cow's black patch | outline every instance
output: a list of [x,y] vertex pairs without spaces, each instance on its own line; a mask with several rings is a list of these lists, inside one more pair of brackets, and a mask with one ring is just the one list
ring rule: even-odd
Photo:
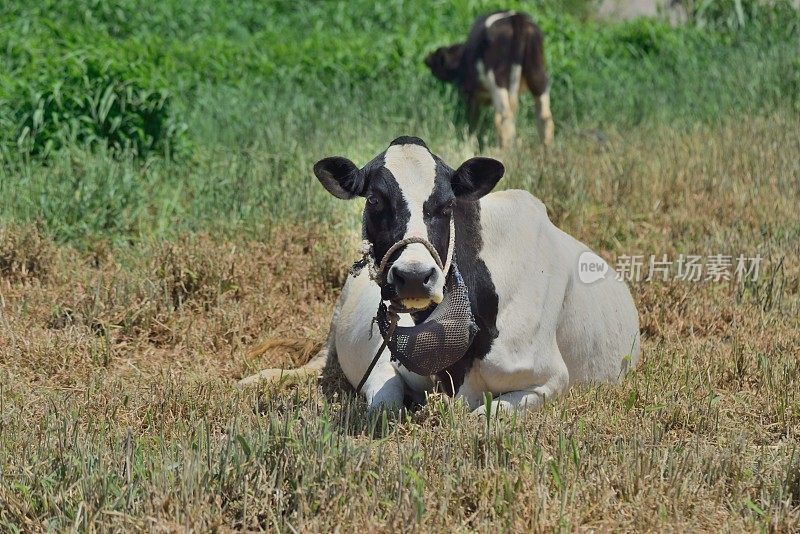
[[[476,359],[483,359],[489,352],[498,335],[497,318],[499,298],[489,271],[479,254],[483,247],[480,223],[480,207],[477,201],[458,201],[454,211],[456,232],[455,247],[458,266],[468,288],[471,305],[479,330],[465,356],[457,363],[438,374],[438,378],[442,381],[445,392],[452,396],[457,392]],[[415,321],[424,318],[415,316]]]
[[390,144],[390,146],[399,145],[404,145],[409,144],[421,146],[427,149],[428,148],[426,144],[423,140],[418,137],[412,136],[400,136],[393,140]]
[[364,237],[372,244],[376,261],[380,261],[392,245],[404,237],[411,217],[410,211],[403,197],[400,186],[391,171],[385,167],[385,151],[365,165],[362,171],[366,174],[368,184],[363,219],[364,229]]
[[437,251],[443,264],[447,262],[447,257],[449,241],[450,219],[454,211],[456,199],[450,184],[451,177],[455,171],[445,164],[440,158],[433,156],[436,163],[436,174],[431,194],[423,205],[423,220],[426,224],[427,238]]

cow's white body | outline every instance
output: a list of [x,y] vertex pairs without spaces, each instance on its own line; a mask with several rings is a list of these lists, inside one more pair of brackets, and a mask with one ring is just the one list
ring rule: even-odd
[[[578,277],[578,257],[589,248],[553,225],[540,201],[525,191],[511,190],[486,195],[480,202],[480,218],[483,247],[479,255],[488,268],[499,299],[496,325],[499,333],[487,355],[475,361],[455,394],[472,409],[483,410],[484,392],[492,392],[495,407],[503,409],[533,408],[562,393],[574,382],[614,382],[639,359],[639,331],[638,316],[628,288],[609,271],[606,277],[591,284],[584,283]],[[335,310],[326,352],[335,353],[348,380],[355,386],[361,379],[382,341],[377,328],[372,332],[372,321],[380,300],[380,290],[364,269],[359,275],[348,278]],[[390,361],[389,352],[385,351],[366,382],[363,391],[370,406],[400,406],[405,393],[430,391],[434,383],[431,378],[416,375]],[[410,317],[405,316],[400,324],[412,324]]]

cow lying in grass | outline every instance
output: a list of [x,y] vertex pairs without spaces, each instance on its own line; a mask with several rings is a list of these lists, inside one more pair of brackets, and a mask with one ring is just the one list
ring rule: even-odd
[[[313,167],[317,178],[329,192],[340,199],[365,198],[363,234],[379,260],[397,242],[413,236],[426,239],[442,258],[448,258],[452,218],[455,259],[468,289],[471,307],[479,330],[462,359],[434,376],[418,376],[392,361],[387,349],[367,378],[362,390],[370,407],[400,407],[406,394],[429,392],[436,382],[447,393],[463,400],[472,410],[483,411],[485,392],[493,394],[493,410],[531,409],[564,392],[574,382],[614,382],[639,358],[638,315],[627,286],[613,276],[613,269],[592,284],[579,280],[579,257],[589,252],[588,247],[552,225],[541,202],[526,191],[512,190],[488,194],[505,172],[500,161],[478,157],[466,161],[455,171],[431,152],[420,138],[401,137],[361,169],[344,157],[324,158]],[[366,268],[348,278],[334,311],[328,341],[318,356],[295,374],[317,372],[329,357],[336,357],[351,384],[357,385],[382,342],[373,322],[380,301],[387,296],[400,307],[417,310],[401,316],[401,325],[422,321],[441,298],[446,275],[422,243],[410,243],[391,255],[384,287],[377,286]],[[283,370],[267,370],[242,382],[248,383],[281,375]]]
[[517,112],[520,92],[529,89],[535,100],[537,123],[540,138],[545,145],[550,145],[554,132],[554,125],[551,114],[548,81],[545,65],[542,32],[527,14],[510,11],[505,11],[482,16],[475,21],[465,42],[439,48],[426,57],[425,62],[435,76],[441,80],[456,85],[466,103],[471,124],[475,124],[480,105],[489,102],[494,106],[494,121],[501,147],[509,147],[515,135],[515,116]]

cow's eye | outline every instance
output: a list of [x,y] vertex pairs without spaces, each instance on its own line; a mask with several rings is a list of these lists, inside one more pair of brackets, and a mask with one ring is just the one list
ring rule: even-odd
[[453,209],[455,205],[455,199],[452,199],[442,205],[439,211],[443,214],[441,215],[449,216],[452,212]]

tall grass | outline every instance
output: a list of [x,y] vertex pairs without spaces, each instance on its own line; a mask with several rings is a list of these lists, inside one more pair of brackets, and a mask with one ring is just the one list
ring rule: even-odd
[[[462,39],[475,15],[502,6],[495,1],[429,4],[415,1],[295,3],[287,2],[219,4],[211,1],[146,3],[134,0],[113,3],[72,0],[65,2],[7,2],[0,10],[0,115],[3,164],[0,168],[0,217],[39,221],[59,239],[85,241],[101,235],[124,241],[138,236],[196,229],[258,233],[286,222],[336,220],[343,208],[326,197],[310,176],[311,163],[323,155],[341,152],[362,163],[399,134],[421,135],[437,151],[477,152],[487,147],[466,134],[456,93],[433,79],[425,70],[421,57],[435,46]],[[750,10],[745,27],[706,24],[674,28],[649,19],[612,25],[575,17],[555,3],[512,1],[501,5],[530,11],[546,32],[554,111],[559,136],[659,122],[685,126],[733,114],[743,118],[776,109],[795,114],[800,98],[797,13],[779,7]],[[533,122],[529,103],[523,107],[521,143],[535,143],[535,135],[523,125]]]

